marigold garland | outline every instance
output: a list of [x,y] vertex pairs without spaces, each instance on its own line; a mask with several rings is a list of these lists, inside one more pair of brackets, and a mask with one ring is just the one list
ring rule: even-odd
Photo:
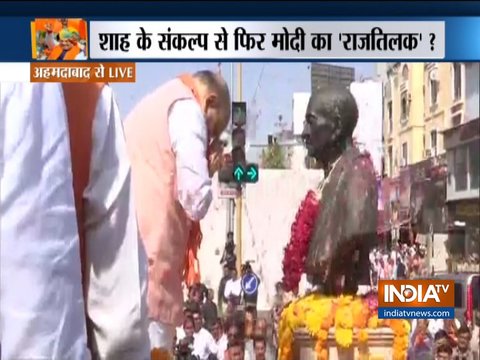
[[357,298],[349,296],[341,296],[337,298],[326,297],[318,294],[312,294],[290,303],[282,313],[279,325],[279,360],[293,360],[294,331],[303,327],[316,340],[315,349],[317,360],[328,359],[327,341],[329,329],[334,327],[335,340],[339,348],[347,349],[353,345],[354,333],[358,341],[359,359],[369,359],[368,342],[368,330],[386,327],[391,328],[394,334],[393,348],[394,360],[406,360],[410,327],[407,320],[398,320],[382,321],[378,319],[376,308],[372,307],[371,299]]

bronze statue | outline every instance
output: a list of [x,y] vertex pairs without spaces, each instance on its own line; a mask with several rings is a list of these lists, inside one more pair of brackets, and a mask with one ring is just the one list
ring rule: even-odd
[[358,109],[355,99],[346,88],[330,86],[319,90],[310,97],[302,136],[309,156],[314,157],[324,170],[326,178],[320,191],[319,215],[316,220],[306,261],[306,273],[312,285],[323,285],[324,293],[330,295],[355,294],[359,285],[370,285],[369,270],[369,251],[376,241],[377,213],[377,194],[375,170],[369,156],[363,153],[353,144],[352,135],[358,121]]

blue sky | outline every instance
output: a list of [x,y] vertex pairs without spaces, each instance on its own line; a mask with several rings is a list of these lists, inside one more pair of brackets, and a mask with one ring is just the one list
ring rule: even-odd
[[[279,127],[274,124],[278,122],[279,114],[283,118],[282,122],[290,127],[292,116],[292,96],[294,92],[310,92],[310,63],[243,63],[243,75],[242,88],[243,101],[247,101],[247,105],[252,112],[259,115],[254,128],[249,129],[250,143],[266,143],[268,134],[278,131]],[[136,83],[127,84],[123,83],[113,83],[112,86],[115,91],[121,113],[124,117],[141,98],[163,83],[182,73],[206,69],[218,70],[218,63],[186,63],[137,63]],[[361,77],[370,77],[374,75],[374,63],[342,63],[342,65],[355,67],[357,79]],[[232,89],[231,83],[231,63],[221,63],[222,73]],[[233,87],[233,98],[235,99],[236,83]]]

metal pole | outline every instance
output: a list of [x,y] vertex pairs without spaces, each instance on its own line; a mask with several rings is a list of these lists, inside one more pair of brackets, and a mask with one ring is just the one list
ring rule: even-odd
[[[236,204],[235,208],[236,214],[236,247],[237,269],[239,275],[241,273],[242,259],[242,251],[243,253],[242,244],[242,212],[243,208],[242,199],[242,188],[239,184],[239,190],[238,195],[236,199]],[[237,63],[237,82],[236,93],[237,101],[242,101],[242,63]]]
[[[227,233],[229,232],[233,232],[234,230],[234,220],[235,208],[234,210],[235,200],[233,199],[228,199],[227,202]],[[234,90],[234,62],[230,63],[230,91],[233,99],[235,95]]]

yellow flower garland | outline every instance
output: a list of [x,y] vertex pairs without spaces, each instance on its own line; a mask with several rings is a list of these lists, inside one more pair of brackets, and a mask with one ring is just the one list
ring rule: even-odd
[[368,344],[368,329],[375,329],[383,327],[390,327],[394,334],[393,351],[395,360],[406,360],[410,327],[407,320],[394,320],[382,321],[375,315],[370,316],[369,309],[362,299],[349,296],[341,296],[337,298],[325,297],[317,294],[313,294],[292,302],[282,313],[279,325],[279,360],[293,360],[292,350],[295,330],[305,328],[310,335],[316,339],[315,351],[317,356],[317,360],[328,360],[328,352],[326,344],[330,327],[336,328],[334,333],[336,344],[341,348],[347,349],[352,346],[354,333],[356,334],[360,359],[369,359]]

